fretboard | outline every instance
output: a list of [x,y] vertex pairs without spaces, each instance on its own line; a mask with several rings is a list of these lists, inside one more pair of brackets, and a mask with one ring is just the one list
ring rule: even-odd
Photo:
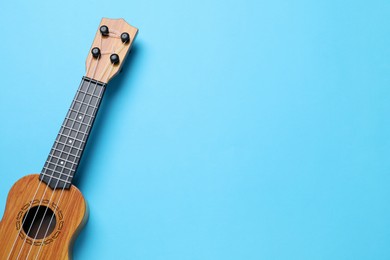
[[82,81],[64,121],[39,178],[53,189],[68,189],[72,183],[73,178],[78,167],[95,118],[106,87],[105,83],[99,82],[83,76]]

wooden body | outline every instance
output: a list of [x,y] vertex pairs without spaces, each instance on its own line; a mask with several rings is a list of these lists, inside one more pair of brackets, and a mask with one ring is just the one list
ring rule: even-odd
[[[85,223],[87,219],[87,205],[81,193],[76,187],[72,185],[69,190],[53,190],[44,183],[40,183],[38,174],[26,176],[16,182],[9,192],[5,212],[0,224],[0,259],[70,259],[71,248],[78,233]],[[31,202],[33,206],[44,205],[49,207],[56,214],[56,224],[52,233],[45,238],[34,240],[28,237],[25,241],[26,234],[21,226],[22,225],[23,217],[28,210]]]

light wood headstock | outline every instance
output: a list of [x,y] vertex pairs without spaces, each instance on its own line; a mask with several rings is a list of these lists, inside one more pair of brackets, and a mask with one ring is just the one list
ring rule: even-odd
[[[127,55],[138,32],[138,29],[130,25],[123,19],[113,19],[103,18],[101,21],[91,48],[86,61],[86,77],[107,83],[116,75],[121,68],[124,61]],[[129,35],[129,39],[125,37]]]

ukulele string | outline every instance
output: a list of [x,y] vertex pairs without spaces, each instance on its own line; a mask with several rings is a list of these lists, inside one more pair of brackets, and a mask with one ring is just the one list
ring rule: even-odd
[[[28,235],[30,232],[37,215],[42,204],[43,198],[44,198],[48,188],[48,185],[46,185],[46,187],[42,196],[40,202],[36,211],[34,215],[33,219],[31,223],[24,239],[21,247],[19,251],[18,255],[16,259],[18,259],[19,258],[22,251],[26,242]],[[34,243],[30,244],[33,246]],[[41,181],[42,183],[42,180]]]
[[112,28],[111,28],[109,33],[109,37],[118,38],[120,38],[120,32]]
[[[56,213],[57,207],[55,207],[54,210],[53,214],[50,219],[49,223],[47,227],[43,237],[45,238],[46,237],[52,222]],[[56,204],[58,206],[63,195],[64,189],[65,191],[65,186],[64,186],[61,191],[59,198]],[[93,79],[94,77],[97,67],[99,63],[99,57],[96,62],[92,76]],[[39,247],[37,254],[34,259],[38,259],[38,257],[40,253],[43,246],[43,242]],[[98,84],[96,80],[96,83],[92,92],[92,94],[94,94],[96,90]],[[89,83],[86,89],[86,93],[88,93],[88,91],[91,85],[91,81],[89,81]],[[91,123],[93,119],[92,120],[92,116],[89,122],[90,127],[92,127],[92,125]],[[78,132],[81,128],[81,123],[78,130]],[[99,94],[99,98],[101,96],[101,91]],[[82,102],[84,103],[85,95]],[[68,175],[67,181],[69,180],[69,176]],[[49,204],[50,202],[52,198],[50,198]],[[55,188],[56,188],[58,183],[57,183]],[[88,70],[86,74],[88,74]],[[45,212],[44,217],[46,214]],[[100,90],[102,91],[104,89]]]
[[[48,225],[46,229],[45,233],[43,237],[46,237],[49,230],[50,226],[53,221],[54,217],[56,213],[57,208],[54,208],[54,213],[51,217]],[[100,58],[101,57],[97,58],[95,66],[91,78],[94,78],[96,73],[97,68],[99,63]],[[56,204],[57,205],[59,205],[62,198],[63,193],[65,189],[65,186],[64,186],[61,191],[60,195]],[[43,244],[43,242],[40,246],[36,256],[35,259],[38,259],[38,257],[41,251]],[[87,74],[89,73],[89,69],[93,60],[92,57],[91,59],[88,66]],[[92,93],[95,93],[98,83],[96,82],[95,86]],[[87,87],[87,93],[89,89],[91,84],[91,81],[90,81]],[[102,45],[102,37],[100,37],[100,47],[99,45],[100,49]],[[90,122],[88,122],[90,126],[91,128],[92,126],[91,122],[93,120],[91,116]],[[102,88],[99,94],[99,98],[101,96],[103,89],[104,88]],[[84,95],[83,103],[84,103],[85,97]],[[81,124],[79,128],[78,130],[80,130],[81,126]],[[50,198],[50,202],[51,200],[53,198]],[[46,215],[46,211],[45,214],[43,215]]]
[[[103,78],[103,77],[105,74],[109,66],[112,67],[112,64],[111,63],[107,63],[101,75],[100,80],[101,82]],[[115,53],[114,48],[112,45],[112,49],[113,53]],[[107,77],[107,80],[109,76],[111,72],[110,72]],[[108,54],[110,53],[108,52],[104,52]]]
[[[54,210],[54,214],[52,215],[43,237],[47,237],[46,236],[49,230],[51,224],[54,218],[56,211],[56,207]],[[63,192],[65,188],[66,187],[63,187],[60,194],[58,201],[57,200],[56,205],[59,205],[62,198]],[[94,78],[99,61],[99,58],[98,58],[96,63],[92,77],[93,78]],[[40,246],[36,256],[34,259],[38,259],[38,257],[41,251],[43,244],[43,242]],[[102,73],[100,77],[101,80],[103,78],[106,71],[106,68]],[[101,91],[100,89],[99,97],[101,97],[104,89],[104,87],[102,87]],[[94,93],[96,90],[98,83],[98,81],[97,80],[94,89],[92,93]],[[113,67],[114,66],[111,66],[111,69],[109,75],[108,73],[107,80],[112,71]],[[123,46],[121,48],[118,52],[118,54],[123,50],[124,46],[124,43]],[[88,86],[87,88],[87,92],[90,86],[91,81],[90,81]],[[91,123],[93,119],[91,117],[90,127],[92,127],[92,123]],[[114,49],[113,52],[115,53]],[[97,114],[97,109],[96,112]]]
[[[52,223],[57,210],[57,207],[54,207],[54,211],[51,217],[50,218],[49,224],[47,226],[43,237],[45,238],[46,237]],[[57,203],[54,205],[57,205],[58,206],[61,199],[63,195],[65,189],[65,185],[61,190]],[[38,259],[38,257],[42,248],[44,243],[41,243],[39,247],[39,249],[34,259]],[[88,84],[86,91],[89,91],[91,84],[91,80]],[[95,92],[98,85],[97,82],[95,85],[92,93],[94,93]],[[53,199],[54,201],[54,197],[52,195],[49,200],[49,204]],[[89,123],[90,126],[93,119],[92,117],[91,117],[88,123]],[[38,229],[39,231],[42,227],[41,225],[43,220],[43,218]],[[69,181],[70,176],[67,176],[67,180],[65,181]],[[57,181],[55,189],[58,187],[58,183]],[[81,125],[78,130],[80,133],[81,127]],[[44,216],[46,216],[47,212],[46,213],[45,211]],[[84,99],[83,102],[84,104]],[[34,240],[36,239],[35,237]]]
[[[34,244],[34,243],[39,232],[45,216],[46,216],[48,207],[46,209],[37,231],[34,237],[32,244]],[[42,204],[39,204],[37,212],[36,212],[27,234],[29,234],[31,227],[34,222],[38,211],[41,205]],[[57,187],[60,180],[58,178],[55,187],[55,188],[52,193],[48,204],[50,207],[50,202],[56,188]],[[89,71],[91,66],[92,61],[91,59],[88,65],[87,72]],[[95,74],[98,63],[99,60],[99,58],[95,66],[93,74],[94,72]],[[28,236],[26,236],[22,247],[19,253],[18,258],[21,252],[27,237]],[[41,199],[45,196],[48,185],[47,185],[45,189],[45,191]],[[65,146],[64,146],[62,150],[59,152],[61,152],[60,156],[63,154]],[[59,178],[60,178],[63,173],[63,169],[60,173]],[[31,246],[27,256],[28,257],[32,248]],[[56,164],[55,165],[55,169],[58,165],[58,160]],[[50,183],[52,178],[52,176],[51,176],[48,183]],[[69,177],[68,175],[66,182],[67,180],[68,182]],[[67,160],[69,157],[69,153],[67,156]],[[43,240],[41,243],[41,247],[43,244]],[[80,90],[80,88],[82,84],[82,82],[79,87]],[[72,126],[73,128],[73,126],[75,122],[73,122]],[[80,112],[81,106],[79,110],[79,111],[76,112]],[[74,100],[73,103],[72,105],[74,105]],[[50,227],[50,223],[48,227]],[[41,180],[40,184],[42,182]]]
[[111,65],[110,68],[109,73],[107,75],[106,81],[108,81],[108,79],[111,74],[113,69],[113,65]]
[[[26,215],[23,219],[22,224],[18,233],[15,238],[13,245],[7,258],[7,260],[11,258],[10,257],[16,245],[16,242],[21,233],[23,229],[23,226],[31,211],[32,205],[35,200],[36,196],[43,181],[41,180],[40,180],[32,200],[31,199],[30,205],[27,211]],[[36,218],[38,212],[41,206],[42,201],[44,196],[45,196],[48,186],[47,184],[46,187],[44,191],[44,195],[42,196],[39,204],[32,221],[25,236],[23,241],[22,246],[19,251],[17,258],[18,259],[26,242],[27,237],[31,230],[33,224]],[[50,162],[53,157],[52,151],[49,155],[48,162],[49,160]],[[52,179],[53,176],[50,176],[48,183],[50,183]],[[64,150],[62,149],[63,150],[60,151],[61,155]],[[55,166],[56,167],[58,166],[58,162]]]
[[[49,230],[51,224],[56,213],[57,207],[54,208],[54,213],[51,217],[49,223],[49,224],[46,229],[45,233],[43,237],[45,238]],[[96,69],[97,69],[99,63],[100,57],[98,57],[96,61],[96,63],[91,78],[94,78],[96,73]],[[61,191],[59,198],[56,204],[57,205],[59,205],[59,203],[62,197],[65,187],[66,186],[64,186]],[[86,75],[89,73],[93,59],[92,56],[89,62],[87,70]],[[42,242],[41,245],[40,244],[39,249],[35,259],[37,259],[41,251],[43,244]],[[101,48],[102,44],[102,37],[100,37],[100,44],[99,48]],[[87,89],[87,93],[91,84],[91,80],[88,84]],[[92,93],[93,94],[95,93],[97,85],[97,82],[96,85]],[[78,132],[79,132],[81,128],[81,123],[78,130]],[[85,95],[82,102],[84,103],[85,97]],[[67,178],[67,181],[69,181],[69,175]],[[58,183],[57,181],[55,189],[56,188]],[[52,198],[50,198],[49,204],[50,202]],[[81,109],[81,105],[80,107],[79,111]],[[45,217],[46,213],[46,211],[44,215]],[[38,231],[40,228],[39,226],[39,228]]]
[[[37,237],[41,228],[46,215],[51,203],[51,201],[55,193],[56,188],[57,188],[61,178],[64,175],[63,171],[65,168],[65,166],[64,166],[59,174],[54,188],[52,193],[51,193],[49,201],[42,218],[40,222],[36,233],[33,239],[32,244],[32,246],[37,238]],[[26,257],[27,260],[32,250],[32,247],[31,246]],[[70,182],[69,181],[70,175],[67,175],[65,183]],[[64,164],[69,158],[70,154],[69,153],[66,157],[66,159],[64,160]],[[44,236],[43,239],[41,242],[40,246],[43,246],[45,237]],[[72,129],[73,127],[75,122],[72,123]],[[81,106],[78,112],[80,112]],[[66,186],[64,183],[64,189]],[[76,98],[77,96],[79,94],[76,94]],[[53,208],[55,208],[54,205]],[[51,225],[47,226],[50,227],[50,226]]]
[[20,227],[20,229],[16,236],[12,245],[11,249],[7,258],[7,260],[9,259],[14,248],[16,244],[16,242],[21,232],[26,219],[27,219],[28,215],[30,212],[31,206],[32,208],[33,201],[35,201],[35,196],[36,198],[37,193],[42,182],[41,180],[40,180],[37,188],[28,208],[28,210],[25,218],[23,218],[22,223]]
[[[26,243],[27,238],[27,234],[29,234],[32,227],[35,222],[36,217],[41,206],[49,186],[48,184],[53,180],[54,174],[54,170],[53,173],[50,177],[48,183],[45,188],[44,192],[42,196],[36,212],[27,232],[21,248],[19,251],[17,258],[18,259]],[[50,199],[47,205],[48,205],[46,208],[35,235],[33,239],[29,250],[26,259],[27,259],[35,242],[40,230],[40,228],[47,213],[47,211],[50,206]],[[59,176],[57,177],[57,181],[55,186],[56,188],[63,174],[64,174],[62,169],[60,173],[59,171]],[[63,160],[59,159],[58,159],[56,163],[54,165],[54,169],[58,167],[59,166],[61,167],[58,163]],[[64,144],[62,149],[61,149],[59,157],[61,158],[61,157],[64,153],[65,146]],[[55,189],[53,189],[51,195],[50,194],[51,198],[55,193]],[[68,115],[65,117],[67,118],[69,117],[70,111],[68,111]],[[67,161],[69,157],[69,153],[66,157]],[[72,108],[74,104],[74,99],[71,106]],[[79,89],[81,88],[82,82],[81,83]],[[51,153],[51,158],[53,158],[53,156]],[[44,240],[40,243],[43,244]],[[73,121],[72,128],[74,123]],[[65,181],[68,182],[68,179]],[[81,111],[76,111],[79,112]]]
[[108,68],[110,65],[111,64],[107,64],[104,69],[100,77],[100,80],[98,81],[101,81]]
[[[102,73],[100,79],[100,81],[102,81],[105,74],[109,66],[110,66],[110,70],[107,76],[106,81],[107,82],[111,74],[114,67],[115,66],[111,63],[110,63],[108,64],[107,64]],[[114,49],[113,47],[113,53],[118,54],[119,56],[120,52],[124,49],[126,43],[122,43],[122,45],[119,49],[115,50]],[[104,53],[107,54],[111,54],[108,52]]]
[[[47,207],[46,209],[40,224],[33,241],[32,244],[33,245],[40,230],[43,220],[47,213]],[[40,180],[39,184],[36,191],[33,199],[30,204],[28,212],[30,212],[32,205],[40,186],[42,182],[42,180]],[[54,213],[51,217],[50,221],[45,233],[44,238],[45,238],[50,227],[52,221],[55,215],[56,208],[55,207],[54,212]],[[27,234],[29,234],[31,227],[31,226],[34,222],[37,213],[42,202],[42,199],[41,200],[38,209],[34,217],[34,219],[30,226],[28,231]],[[19,234],[16,236],[16,237],[9,255],[8,258],[9,258],[12,252],[18,238]],[[96,73],[97,65],[98,67],[99,57],[97,60],[96,66],[95,66],[92,78],[93,78]],[[40,252],[44,243],[42,241],[37,255],[35,259],[37,259]],[[92,58],[89,62],[87,70],[87,74],[90,69],[92,61]],[[57,206],[60,201],[65,187],[65,185],[62,190],[58,201]],[[110,33],[109,37],[120,38],[117,34],[111,35]],[[119,54],[124,48],[125,43],[123,45],[117,53]],[[107,76],[107,81],[112,71],[113,67],[112,65],[110,72]],[[102,79],[106,71],[106,69],[105,69],[102,74],[100,78]],[[52,201],[53,194],[52,194],[50,198],[48,206],[49,204],[50,206],[51,199]],[[100,37],[100,46],[102,46],[102,37]],[[59,180],[58,178],[55,188],[58,186]],[[24,241],[23,242],[23,247],[26,241],[27,236],[26,236]],[[23,226],[24,222],[27,217],[27,214],[26,216],[23,220],[23,222],[22,226]],[[52,179],[53,176],[50,176],[49,182],[49,184]],[[46,187],[46,188],[43,196],[44,198],[46,192],[47,186]],[[17,258],[19,258],[20,254],[22,250],[22,247]],[[31,246],[28,254],[27,258],[31,251]],[[61,170],[61,172],[59,178],[63,174]],[[89,82],[88,89],[90,86],[91,82]],[[61,153],[62,154],[63,153],[63,149],[62,148]],[[57,162],[55,166],[58,166],[58,162]],[[70,176],[68,176],[67,178],[67,182],[68,180]],[[97,84],[97,83],[96,83],[95,88],[96,90]],[[50,154],[51,158],[54,155]],[[19,233],[22,231],[22,228],[19,231]],[[104,54],[110,54],[108,53],[101,53]],[[55,189],[54,188],[53,192],[54,194]]]

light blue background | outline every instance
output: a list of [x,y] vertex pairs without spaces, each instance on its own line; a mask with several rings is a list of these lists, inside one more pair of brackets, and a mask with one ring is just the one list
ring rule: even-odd
[[109,86],[76,181],[89,203],[91,219],[75,244],[74,259],[165,259],[169,260],[244,259],[390,259],[390,114],[390,1],[360,1],[291,1],[283,0],[267,1],[177,0],[155,1],[0,1],[1,49],[0,142],[1,147],[0,208],[4,208],[6,196],[13,183],[24,175],[40,171],[84,72],[84,62],[101,17],[123,18],[141,30],[133,51],[121,75]]

